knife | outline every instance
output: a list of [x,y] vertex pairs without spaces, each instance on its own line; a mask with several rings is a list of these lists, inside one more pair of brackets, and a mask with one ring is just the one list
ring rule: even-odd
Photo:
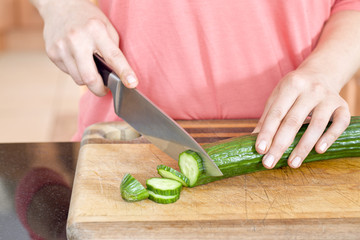
[[153,144],[174,159],[178,160],[179,154],[184,151],[189,149],[198,153],[203,160],[205,171],[209,176],[222,176],[223,174],[214,162],[199,144],[179,125],[145,96],[136,89],[131,89],[124,86],[120,79],[111,68],[104,60],[101,56],[95,53],[94,56],[94,60],[99,73],[103,79],[104,85],[108,87],[112,93],[114,102],[115,113]]

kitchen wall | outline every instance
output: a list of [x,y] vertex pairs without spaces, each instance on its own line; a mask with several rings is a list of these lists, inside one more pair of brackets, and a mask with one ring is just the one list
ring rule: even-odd
[[[0,0],[0,117],[0,142],[23,142],[46,141],[68,141],[76,130],[77,112],[77,103],[81,94],[79,87],[65,74],[56,68],[47,57],[44,51],[44,43],[42,37],[42,31],[43,23],[36,9],[26,0]],[[352,115],[360,115],[360,71],[357,77],[347,84],[341,93],[348,102]]]

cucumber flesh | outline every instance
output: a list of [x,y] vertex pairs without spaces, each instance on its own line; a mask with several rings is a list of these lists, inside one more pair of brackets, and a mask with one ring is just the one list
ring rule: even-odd
[[188,178],[190,182],[188,185],[189,187],[193,187],[196,183],[199,177],[204,171],[204,170],[201,157],[195,152],[191,150],[187,150],[179,155],[179,162],[178,162],[181,172]]
[[180,182],[183,186],[187,187],[190,183],[190,180],[182,173],[170,167],[163,165],[158,165],[157,168],[158,174],[164,178],[172,179]]
[[180,194],[171,195],[165,196],[166,195],[157,194],[149,190],[148,189],[149,195],[149,199],[157,203],[166,204],[173,203],[177,201],[179,199],[180,195]]
[[179,182],[175,180],[164,178],[151,178],[146,181],[146,183],[147,189],[153,192],[153,193],[168,196],[175,195],[179,194],[182,188],[182,184]]
[[149,194],[147,190],[143,187],[141,183],[137,180],[130,174],[126,174],[123,178],[120,187],[121,196],[125,201],[132,202],[143,200],[148,198]]

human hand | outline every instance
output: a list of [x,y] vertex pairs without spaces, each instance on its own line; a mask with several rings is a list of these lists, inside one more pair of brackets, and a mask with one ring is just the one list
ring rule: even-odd
[[65,1],[48,1],[40,6],[38,8],[44,20],[44,37],[47,53],[50,59],[63,71],[71,75],[71,76],[78,85],[85,85],[95,94],[99,96],[104,96],[107,92],[102,80],[97,71],[93,58],[95,52],[99,53],[113,69],[127,87],[131,88],[136,87],[138,81],[134,72],[129,65],[123,54],[119,48],[119,37],[115,29],[105,15],[93,4],[87,0],[69,0]]
[[[347,103],[340,97],[339,93],[340,89],[336,84],[331,84],[327,76],[320,74],[308,69],[299,69],[288,74],[278,85],[272,93],[266,104],[265,109],[254,132],[258,132],[258,135],[255,146],[258,153],[265,154],[263,158],[263,166],[269,169],[274,167],[278,161],[294,140],[296,134],[307,117],[311,114],[311,119],[308,128],[288,158],[288,165],[293,168],[298,168],[311,150],[315,147],[316,152],[320,153],[324,153],[349,125],[351,117]],[[331,119],[332,123],[324,134],[324,130]]]

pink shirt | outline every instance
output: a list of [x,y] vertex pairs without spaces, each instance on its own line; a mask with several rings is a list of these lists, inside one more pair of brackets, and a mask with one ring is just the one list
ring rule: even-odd
[[[148,0],[101,0],[100,6],[118,31],[120,38],[120,47],[139,79],[138,89],[146,95],[163,110],[175,119],[225,119],[256,118],[260,117],[267,99],[274,88],[284,75],[293,70],[308,56],[315,47],[324,24],[331,14],[343,10],[360,10],[360,0],[176,0],[166,1]],[[79,140],[85,128],[94,123],[104,121],[115,121],[120,119],[114,113],[111,93],[101,99],[88,91],[81,99],[79,117],[79,128],[74,140]]]

